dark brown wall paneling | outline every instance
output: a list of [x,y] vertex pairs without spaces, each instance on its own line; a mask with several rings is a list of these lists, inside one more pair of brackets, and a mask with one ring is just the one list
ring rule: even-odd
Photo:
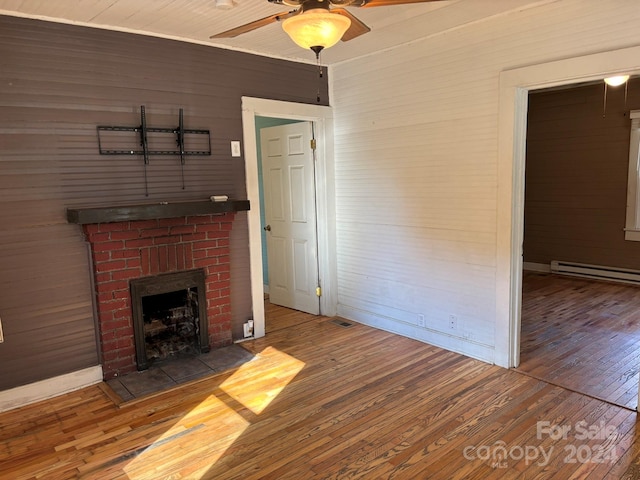
[[640,242],[624,241],[624,235],[630,125],[628,110],[640,109],[640,79],[631,79],[628,89],[628,97],[625,104],[624,87],[609,88],[608,92],[606,114],[603,118],[603,87],[602,83],[576,88],[530,94],[529,102],[526,168],[524,261],[547,264],[553,260],[559,260],[636,269],[640,269]]
[[[0,226],[0,310],[6,341],[0,345],[0,389],[6,389],[97,364],[89,268],[85,243],[79,226],[66,224],[65,207],[204,199],[213,194],[227,194],[233,199],[246,199],[243,159],[230,158],[230,140],[242,140],[241,95],[305,103],[315,103],[318,82],[317,67],[220,49],[136,35],[10,17],[0,16]],[[144,195],[143,163],[140,157],[98,155],[96,125],[140,125],[139,106],[145,105],[148,126],[177,127],[179,108],[184,108],[185,128],[210,129],[212,156],[187,157],[184,171],[186,188],[181,188],[179,159],[171,156],[151,157],[148,172],[149,198]],[[234,322],[240,324],[251,315],[251,309],[246,214],[237,215],[232,236],[232,305]],[[327,75],[321,84],[321,98],[327,99]]]

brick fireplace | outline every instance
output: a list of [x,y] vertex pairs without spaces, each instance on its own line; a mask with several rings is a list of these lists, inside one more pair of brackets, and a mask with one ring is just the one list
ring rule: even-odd
[[[95,295],[101,357],[104,378],[108,379],[137,370],[132,309],[131,280],[165,276],[169,273],[196,270],[204,271],[205,279],[206,316],[209,345],[212,349],[232,343],[230,288],[230,234],[235,213],[231,211],[178,216],[171,216],[191,209],[163,209],[161,215],[140,207],[144,214],[131,214],[130,209],[126,211],[127,221],[112,221],[123,216],[104,209],[67,210],[69,222],[82,224],[85,237],[90,244],[95,285]],[[141,216],[164,216],[169,218],[150,218],[136,219]],[[101,215],[88,215],[89,211],[101,210]],[[205,213],[213,208],[205,205]]]

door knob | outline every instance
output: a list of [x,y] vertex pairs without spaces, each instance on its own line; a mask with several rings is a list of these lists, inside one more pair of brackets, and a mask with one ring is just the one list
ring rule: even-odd
[[271,231],[271,227],[270,225],[266,225],[266,226],[262,228],[266,231]]

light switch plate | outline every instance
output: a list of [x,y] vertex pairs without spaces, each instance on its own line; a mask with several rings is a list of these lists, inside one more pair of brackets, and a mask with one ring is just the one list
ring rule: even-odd
[[241,155],[240,145],[240,141],[231,141],[231,156],[234,157],[240,157]]

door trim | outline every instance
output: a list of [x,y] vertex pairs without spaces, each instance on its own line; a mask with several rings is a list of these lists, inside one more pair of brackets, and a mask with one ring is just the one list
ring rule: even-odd
[[496,287],[495,364],[505,367],[515,367],[519,365],[520,347],[522,277],[522,248],[524,236],[524,186],[528,97],[529,91],[545,88],[603,79],[608,76],[618,74],[636,75],[640,73],[640,47],[625,48],[518,68],[501,72],[498,132],[498,177]]
[[257,149],[255,127],[255,116],[300,120],[314,122],[317,143],[316,156],[316,202],[318,229],[318,247],[319,275],[322,288],[322,295],[320,299],[321,315],[334,316],[337,310],[337,282],[336,249],[335,178],[333,140],[333,114],[330,106],[312,105],[248,97],[242,97],[242,115],[247,197],[252,208],[247,212],[249,236],[250,268],[251,288],[255,337],[262,337],[265,333],[265,321],[262,258],[262,246],[259,199]]

